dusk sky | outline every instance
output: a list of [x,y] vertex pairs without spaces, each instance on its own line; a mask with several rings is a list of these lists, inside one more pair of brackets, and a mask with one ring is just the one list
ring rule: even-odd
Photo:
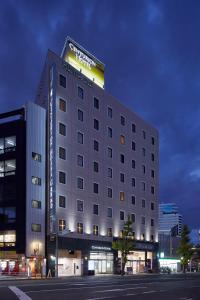
[[200,228],[200,59],[200,1],[170,0],[160,1],[146,0],[101,0],[29,1],[17,1],[5,0],[0,2],[0,112],[14,109],[23,105],[26,101],[34,99],[40,76],[48,48],[60,54],[67,34],[106,64],[105,79],[106,90],[157,128],[160,134],[160,202],[174,202],[178,205],[186,223],[192,228]]

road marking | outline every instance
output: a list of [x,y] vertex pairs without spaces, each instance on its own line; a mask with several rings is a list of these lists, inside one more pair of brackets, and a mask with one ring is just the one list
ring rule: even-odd
[[108,292],[121,291],[125,289],[111,289],[109,290],[105,290],[95,291],[92,293],[97,293],[97,292],[101,293]]
[[112,297],[107,296],[105,297],[101,297],[95,298],[85,299],[88,300],[95,300],[106,299],[110,299],[114,297],[110,296]]
[[142,293],[144,294],[148,294],[156,292],[157,291],[151,290],[153,291],[148,291]]
[[127,296],[131,296],[136,295],[138,294],[130,293],[128,294],[125,295]]
[[28,296],[21,290],[15,286],[9,286],[9,289],[21,300],[33,300]]

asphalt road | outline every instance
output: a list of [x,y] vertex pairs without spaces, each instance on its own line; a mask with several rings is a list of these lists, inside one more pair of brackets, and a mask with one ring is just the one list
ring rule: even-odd
[[103,299],[124,300],[200,300],[200,274],[194,273],[195,274],[163,275],[141,275],[120,277],[120,276],[89,277],[85,277],[61,279],[35,280],[20,280],[0,281],[0,300],[53,300],[99,300]]

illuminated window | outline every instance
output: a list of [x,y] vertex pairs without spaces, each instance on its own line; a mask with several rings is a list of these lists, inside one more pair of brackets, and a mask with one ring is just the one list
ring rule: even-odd
[[98,184],[97,183],[93,183],[93,192],[96,194],[98,194]]
[[37,185],[41,185],[41,178],[34,176],[32,176],[32,184]]
[[66,112],[66,101],[60,98],[59,101],[59,110],[65,112]]
[[59,183],[64,184],[66,183],[66,176],[65,172],[59,171]]
[[78,97],[82,99],[84,98],[84,93],[83,88],[82,88],[78,86]]
[[107,153],[109,158],[112,158],[112,148],[108,147],[107,149]]
[[41,209],[41,201],[36,200],[32,200],[32,208]]
[[15,247],[16,237],[16,231],[12,230],[14,231],[9,230],[11,231],[0,231],[0,248],[3,247]]
[[123,145],[125,144],[125,137],[122,135],[120,135],[120,144]]
[[145,240],[145,234],[143,234],[145,233],[141,234],[141,240]]
[[78,120],[82,122],[83,122],[83,111],[79,109],[78,110]]
[[125,215],[124,211],[120,211],[120,220],[124,221],[125,217]]
[[66,77],[61,74],[59,76],[59,80],[60,86],[64,87],[65,89],[66,87]]
[[59,207],[64,208],[66,207],[66,200],[65,196],[59,195]]
[[41,155],[37,153],[33,152],[32,153],[32,158],[33,160],[41,162]]
[[125,126],[125,117],[121,116],[120,121],[121,119],[121,125]]
[[109,198],[112,198],[112,192],[113,194],[112,189],[113,188],[108,188],[107,190],[107,194]]
[[82,155],[77,155],[77,164],[79,167],[83,167],[84,161],[84,159]]
[[64,219],[60,219],[59,222],[59,231],[62,231],[66,229],[66,221]]
[[77,211],[79,212],[83,212],[84,208],[83,200],[77,200]]
[[5,137],[5,142],[4,140],[5,144],[5,152],[15,151],[16,145],[16,136],[11,136],[9,137]]
[[122,191],[120,191],[120,201],[124,201],[125,199],[125,193]]
[[124,173],[120,173],[120,181],[124,183],[125,179],[125,174]]
[[107,228],[107,235],[108,237],[112,237],[112,228]]
[[98,225],[93,225],[93,235],[99,236],[97,235],[99,234],[98,231],[99,233]]
[[77,188],[79,189],[83,189],[84,183],[83,178],[78,177],[77,180]]
[[66,127],[63,123],[59,123],[59,134],[60,134],[64,136],[66,136]]
[[94,98],[94,107],[97,109],[99,109],[99,101],[95,96]]
[[111,118],[112,118],[113,115],[112,108],[108,107],[107,114],[108,112],[108,117]]
[[41,232],[41,224],[38,224],[32,223],[31,228],[32,231],[35,232]]
[[62,147],[59,147],[59,158],[65,160],[66,160],[66,149]]
[[108,207],[107,210],[107,217],[112,218],[112,208]]
[[11,159],[13,160],[0,161],[0,177],[8,176],[13,175],[15,175],[16,167],[16,161],[15,159]]
[[83,234],[83,223],[77,223],[77,233],[82,234]]
[[83,144],[84,142],[84,137],[82,133],[80,132],[78,132],[77,135],[77,141],[79,144]]

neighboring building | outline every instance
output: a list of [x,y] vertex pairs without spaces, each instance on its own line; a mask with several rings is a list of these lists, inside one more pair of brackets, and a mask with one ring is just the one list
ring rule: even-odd
[[56,268],[56,256],[58,256],[58,275],[81,275],[93,270],[97,273],[112,273],[116,271],[117,254],[112,249],[112,243],[113,237],[118,238],[128,214],[132,217],[136,243],[136,250],[130,254],[127,266],[131,272],[143,271],[145,266],[154,267],[156,261],[158,234],[158,152],[159,144],[158,131],[104,90],[104,65],[93,56],[72,40],[67,39],[61,57],[51,51],[48,52],[36,99],[36,103],[45,108],[47,112],[47,196],[47,244],[46,253],[48,261],[48,268],[53,272]]
[[45,269],[45,177],[45,131],[46,113],[44,109],[32,103],[28,103],[24,108],[6,113],[0,114],[0,271],[5,274],[9,273],[14,274],[29,272],[30,273],[35,273]]
[[159,206],[159,234],[171,234],[175,236],[180,236],[182,231],[182,216],[179,212],[177,205],[174,203],[161,203]]
[[193,246],[195,246],[200,245],[200,229],[192,229],[190,233],[190,241]]

